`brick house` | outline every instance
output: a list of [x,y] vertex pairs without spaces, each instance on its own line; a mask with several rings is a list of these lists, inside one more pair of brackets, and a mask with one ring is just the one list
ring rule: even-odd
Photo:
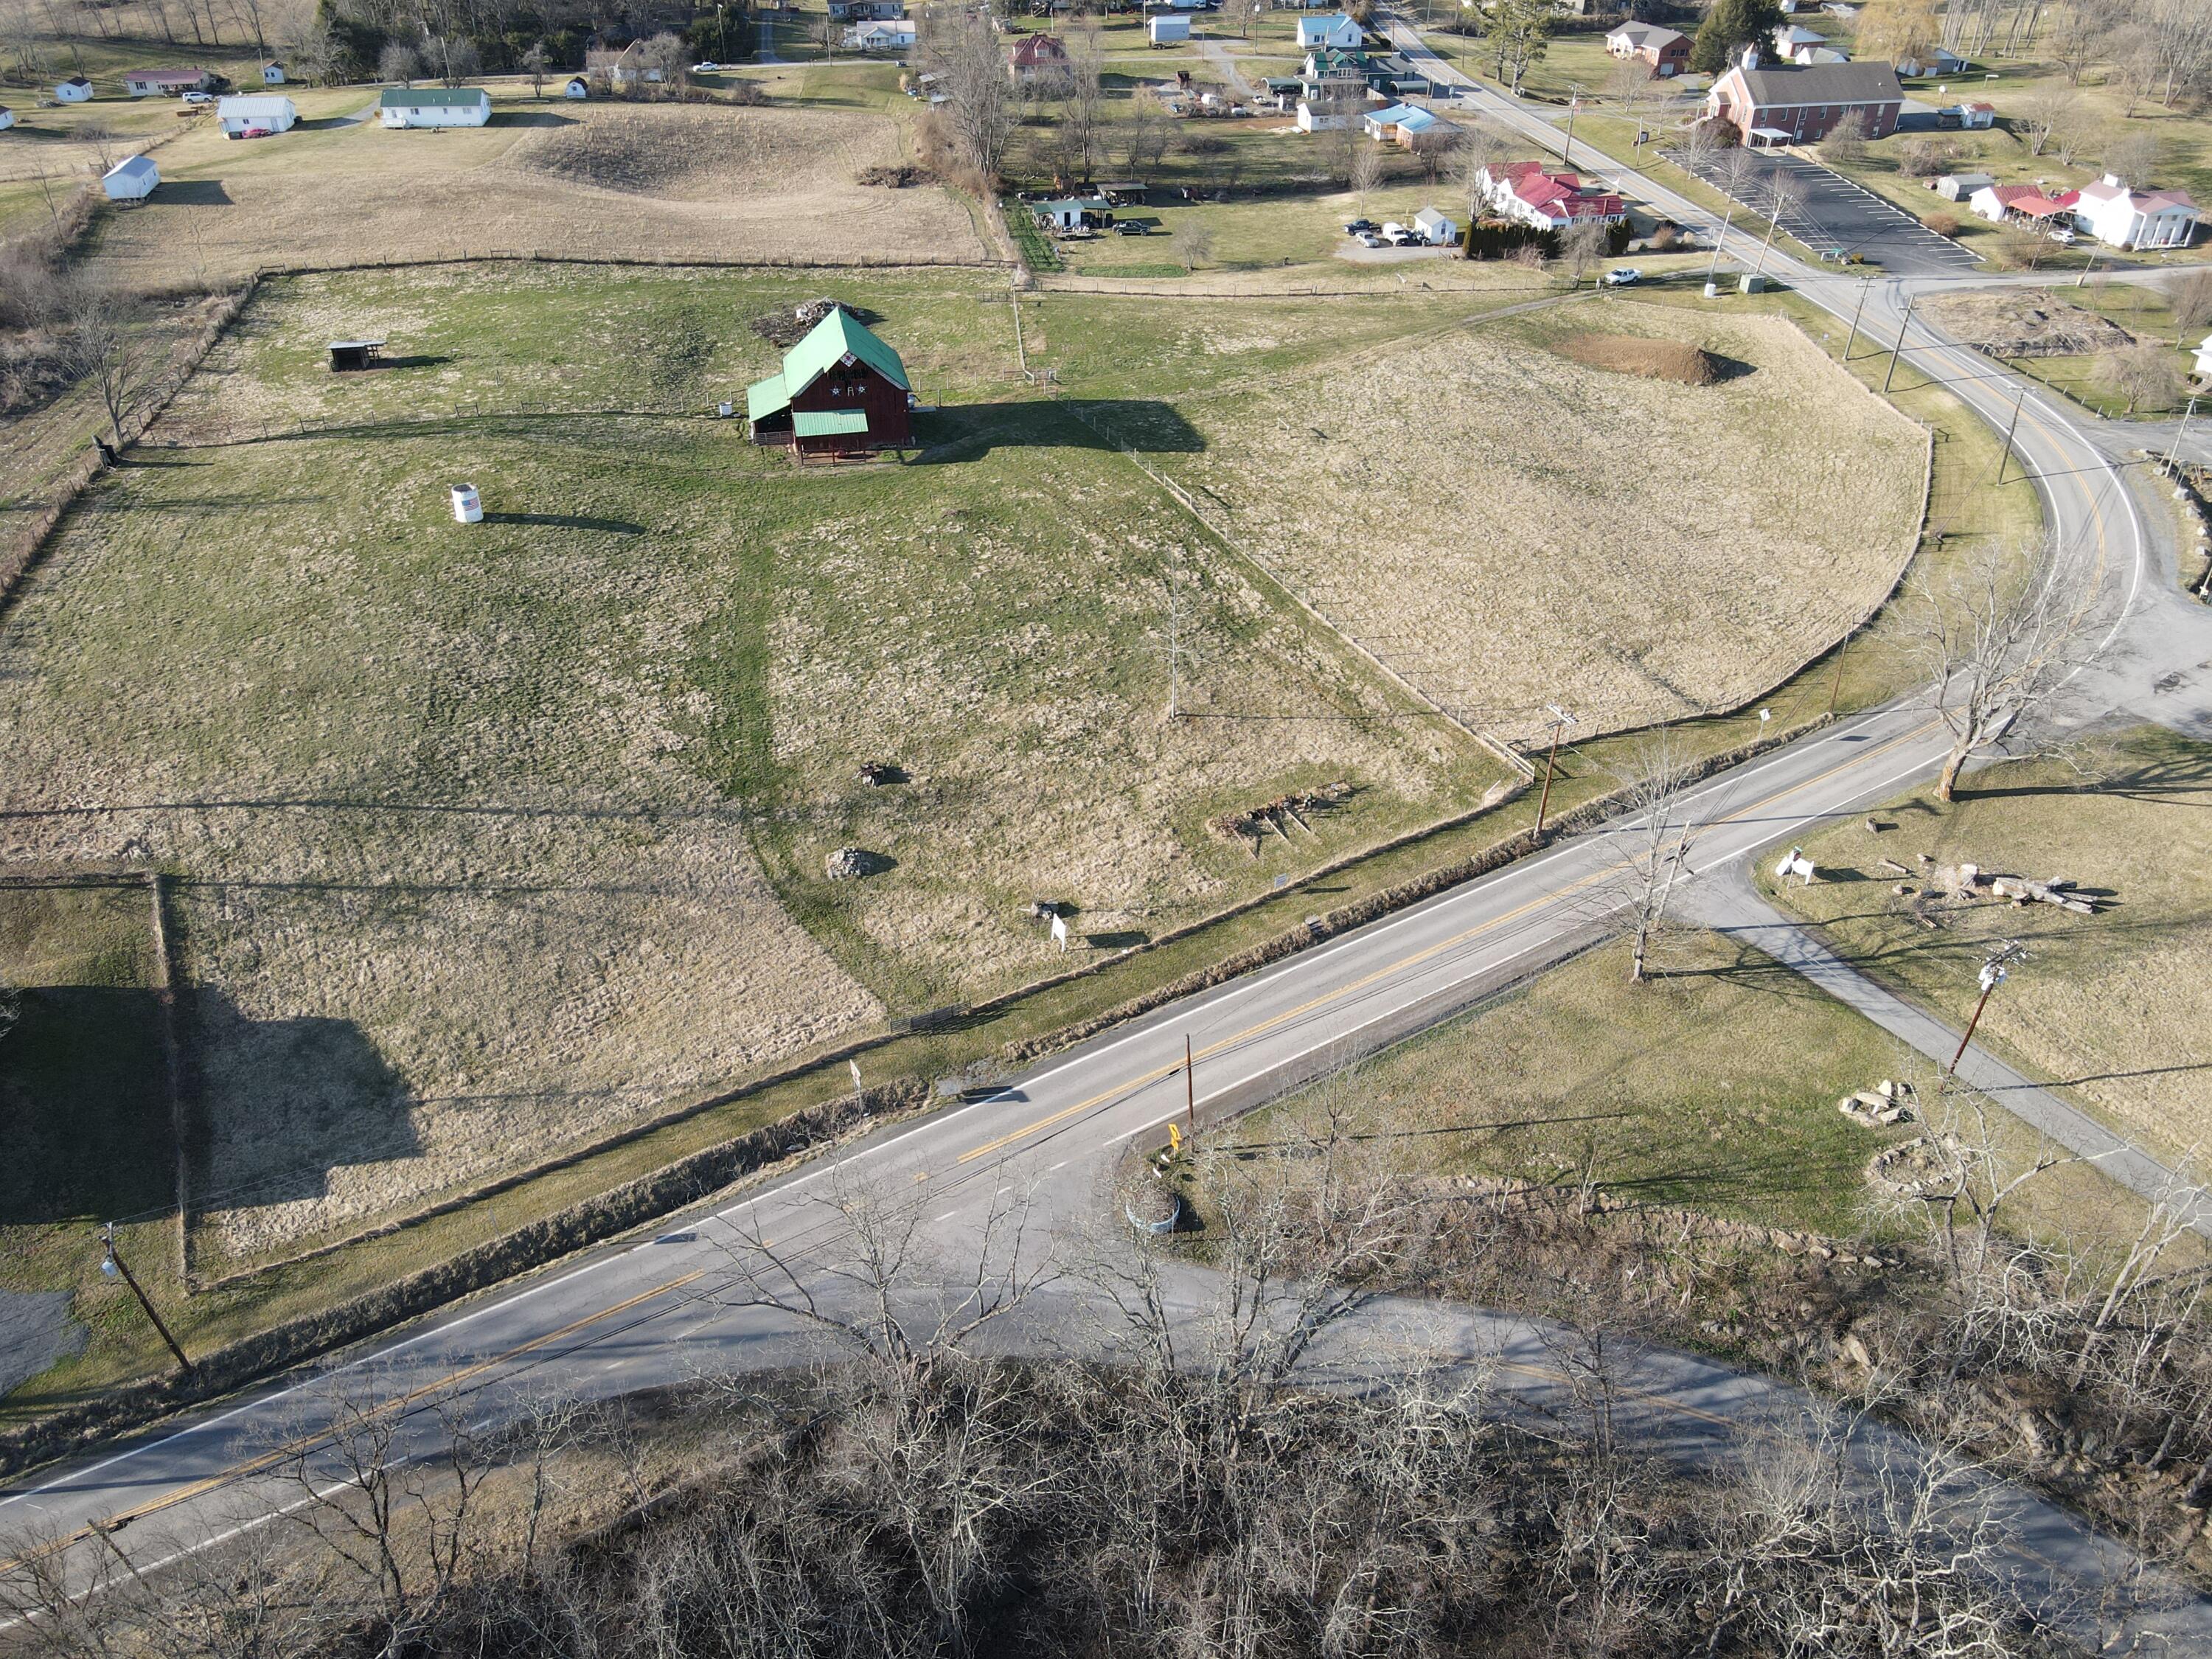
[[1705,115],[1735,125],[1743,141],[1808,143],[1820,139],[1851,114],[1864,115],[1868,137],[1880,139],[1896,131],[1905,97],[1893,70],[1883,62],[1855,62],[1794,66],[1763,66],[1757,48],[1747,48],[1739,62],[1716,79],[1705,100]]
[[1692,43],[1682,32],[1650,23],[1630,21],[1623,24],[1606,36],[1606,49],[1614,58],[1644,62],[1655,77],[1671,78],[1687,71]]

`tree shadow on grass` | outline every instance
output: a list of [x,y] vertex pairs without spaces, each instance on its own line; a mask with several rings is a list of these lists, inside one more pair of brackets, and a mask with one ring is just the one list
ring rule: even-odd
[[999,449],[1065,448],[1115,453],[1125,448],[1155,453],[1196,453],[1207,448],[1205,438],[1170,404],[1153,399],[1041,399],[1004,403],[949,405],[921,415],[915,422],[915,435],[926,447],[916,465],[941,464],[975,459]]

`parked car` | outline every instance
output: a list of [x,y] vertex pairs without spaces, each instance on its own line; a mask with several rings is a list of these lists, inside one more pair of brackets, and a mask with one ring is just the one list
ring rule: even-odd
[[1356,238],[1360,246],[1369,248],[1379,248],[1384,246],[1382,239],[1372,231],[1359,233]]
[[1636,284],[1641,281],[1641,271],[1633,267],[1621,267],[1606,272],[1603,280],[1607,286],[1626,286]]
[[2079,238],[2072,229],[2061,226],[2051,228],[2048,233],[2049,240],[2060,244],[2070,246],[2075,243]]
[[1426,239],[1419,232],[1401,226],[1387,226],[1382,233],[1382,240],[1389,246],[1395,247],[1425,245]]
[[690,72],[696,74],[719,72],[722,66],[716,62],[709,60],[692,64]]
[[1346,234],[1356,236],[1364,233],[1377,231],[1379,228],[1374,222],[1363,217],[1346,223],[1343,228]]
[[182,100],[185,105],[197,106],[206,105],[217,101],[215,94],[203,91],[190,91],[182,94]]
[[1120,221],[1114,226],[1116,234],[1124,236],[1142,236],[1147,234],[1147,227],[1143,223],[1129,221]]

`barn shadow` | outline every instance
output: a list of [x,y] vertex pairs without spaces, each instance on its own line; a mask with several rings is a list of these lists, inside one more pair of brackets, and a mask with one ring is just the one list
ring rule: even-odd
[[249,1207],[325,1197],[333,1168],[412,1157],[422,1150],[413,1117],[417,1101],[365,1031],[351,1019],[316,1016],[260,1020],[246,1014],[226,993],[202,986],[179,1000],[189,1046],[204,1060],[187,1075],[198,1142],[220,1117],[252,1126],[248,1136],[233,1131],[227,1139],[254,1148],[209,1170],[205,1146],[195,1146],[196,1207]]
[[228,196],[222,180],[217,179],[164,181],[161,187],[161,198],[165,204],[192,206],[234,205],[234,200]]
[[0,1215],[11,1223],[37,1224],[74,1218],[102,1219],[162,1212],[173,1205],[174,1149],[156,995],[145,988],[94,985],[27,986],[20,993],[18,1023],[0,1046],[0,1142],[9,1149],[0,1162]]
[[1206,439],[1170,404],[1152,399],[1070,399],[947,405],[916,416],[914,433],[925,447],[916,464],[941,464],[977,459],[1000,449],[1062,448],[1113,452],[1126,448],[1147,453],[1195,453],[1206,449]]
[[576,118],[550,109],[540,111],[501,111],[496,113],[495,125],[505,126],[549,128],[578,125]]

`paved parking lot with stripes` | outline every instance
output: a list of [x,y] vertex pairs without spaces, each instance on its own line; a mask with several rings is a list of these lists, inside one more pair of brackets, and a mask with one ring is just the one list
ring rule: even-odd
[[[1966,275],[1982,268],[1980,260],[1953,241],[1929,231],[1911,215],[1836,172],[1790,153],[1760,153],[1757,168],[1736,191],[1729,191],[1717,163],[1694,169],[1707,183],[1735,198],[1741,206],[1763,216],[1767,180],[1777,171],[1794,179],[1803,194],[1801,204],[1784,209],[1778,220],[1781,228],[1821,256],[1857,254],[1887,274],[1901,276]],[[1668,158],[1683,166],[1682,157],[1670,152]]]

